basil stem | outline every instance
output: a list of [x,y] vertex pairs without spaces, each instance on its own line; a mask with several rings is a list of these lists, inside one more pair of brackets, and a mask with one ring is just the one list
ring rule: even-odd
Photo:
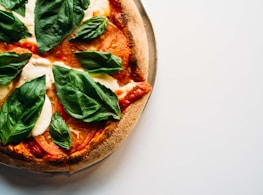
[[53,142],[59,146],[67,150],[69,150],[71,146],[72,142],[69,128],[66,123],[58,112],[55,112],[55,113],[52,118],[49,131],[50,134]]
[[111,119],[119,120],[121,117],[121,113],[118,102],[118,99],[114,92],[99,83],[95,82],[89,75],[87,72],[79,71],[72,69],[66,68],[61,66],[53,65],[53,72],[55,80],[55,85],[58,97],[64,108],[67,113],[73,117],[77,119],[81,120],[85,122],[93,122]]
[[0,139],[4,145],[11,143],[17,143],[29,136],[42,110],[43,104],[44,104],[46,87],[45,86],[45,76],[41,76],[31,81],[25,83],[20,87],[15,89],[11,95],[7,99],[3,104],[0,110]]
[[69,40],[72,42],[84,42],[89,41],[98,37],[102,34],[103,34],[108,24],[108,20],[106,17],[102,16],[95,16],[83,22],[78,29],[75,36]]
[[3,85],[10,83],[22,70],[22,69],[26,63],[27,64],[32,55],[33,54],[29,53],[18,54],[14,52],[3,52],[1,53],[0,54],[0,86]]

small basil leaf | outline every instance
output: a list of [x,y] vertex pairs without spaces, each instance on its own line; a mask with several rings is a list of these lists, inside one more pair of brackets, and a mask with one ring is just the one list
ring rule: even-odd
[[88,72],[95,73],[115,73],[122,69],[122,62],[121,58],[112,54],[108,52],[77,52],[75,54],[80,63],[84,68],[88,70]]
[[0,10],[0,42],[3,42],[10,43],[19,41],[21,39],[31,36],[31,35],[26,27],[13,13]]
[[6,8],[7,9],[12,10],[23,16],[25,16],[25,6],[28,2],[28,0],[0,0],[0,4]]
[[69,150],[71,146],[72,142],[71,139],[70,132],[69,128],[66,123],[58,112],[55,112],[55,113],[52,118],[49,132],[51,136],[53,142],[59,146],[67,150]]
[[55,85],[58,97],[64,108],[67,113],[73,117],[77,119],[81,120],[85,122],[93,122],[111,119],[119,120],[121,117],[121,113],[118,102],[118,99],[114,92],[102,85],[96,82],[91,78],[87,72],[79,71],[55,65],[53,65],[53,72],[55,80]]
[[0,86],[3,85],[10,83],[22,70],[23,66],[28,63],[28,62],[32,55],[33,54],[29,53],[18,54],[14,52],[2,52],[4,53],[0,53]]
[[89,19],[83,22],[80,26],[76,33],[75,37],[71,38],[70,41],[73,42],[84,42],[89,41],[98,37],[102,34],[103,34],[108,24],[108,20],[106,17],[102,16],[96,16],[94,17]]
[[29,82],[25,83],[20,87],[15,89],[11,95],[7,99],[3,104],[0,110],[0,139],[4,145],[11,143],[17,143],[24,139],[28,137],[32,130],[42,110],[45,98],[45,90],[46,92],[45,83],[45,76],[41,76]]
[[34,14],[35,12],[35,33],[37,41],[39,54],[43,54],[59,44],[78,26],[83,18],[84,14],[84,10],[89,6],[89,0],[59,0],[53,1],[41,0],[37,0],[35,9]]

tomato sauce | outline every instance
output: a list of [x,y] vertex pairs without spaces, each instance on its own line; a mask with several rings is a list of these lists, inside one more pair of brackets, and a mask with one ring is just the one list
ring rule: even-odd
[[30,139],[29,137],[29,139],[25,141],[24,145],[30,152],[32,154],[36,157],[38,158],[42,158],[45,154],[46,153],[42,148],[35,140],[32,136]]
[[123,99],[122,97],[119,101],[119,104],[122,111],[124,110],[131,104],[140,98],[144,95],[148,93],[151,89],[151,86],[146,82],[142,82],[138,84],[135,87],[127,93]]

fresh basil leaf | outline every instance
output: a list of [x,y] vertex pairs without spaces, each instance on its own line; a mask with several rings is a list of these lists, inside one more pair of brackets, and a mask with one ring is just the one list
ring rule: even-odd
[[28,62],[32,55],[33,54],[29,53],[18,54],[14,52],[4,52],[0,53],[0,86],[3,85],[10,83],[22,70],[23,66],[28,63]]
[[115,73],[121,70],[122,70],[122,59],[119,57],[112,54],[108,52],[99,52],[94,51],[90,52],[76,52],[75,54],[80,63],[84,68],[88,70],[88,72],[95,73]]
[[114,92],[99,83],[97,83],[91,78],[87,72],[79,71],[55,65],[53,65],[53,72],[55,80],[55,85],[58,97],[64,108],[67,113],[73,117],[77,119],[81,120],[85,122],[93,122],[111,119],[119,120],[121,117],[121,113],[118,102],[118,99]]
[[106,17],[102,16],[95,16],[83,22],[78,29],[75,36],[69,40],[72,42],[84,42],[89,41],[98,37],[102,34],[103,34],[108,24],[108,20]]
[[38,48],[39,53],[42,54],[48,51],[63,41],[80,23],[83,18],[84,14],[84,10],[89,6],[89,0],[59,0],[53,1],[41,0],[37,0],[35,9],[34,14],[35,12],[35,35],[37,40]]
[[9,43],[16,42],[23,38],[30,37],[31,35],[26,27],[23,23],[23,22],[18,19],[13,13],[0,10],[0,42],[4,42]]
[[72,144],[71,135],[70,137],[70,132],[69,128],[66,123],[58,112],[55,112],[55,113],[52,118],[49,131],[50,134],[53,142],[59,146],[67,150],[69,150]]
[[28,137],[32,130],[42,110],[43,104],[44,104],[46,87],[45,86],[45,76],[41,76],[29,82],[24,83],[21,87],[15,89],[11,95],[7,99],[3,104],[0,110],[0,139],[4,145],[11,143],[17,143],[24,139]]
[[7,9],[12,10],[23,16],[25,16],[25,6],[28,2],[28,0],[0,0],[0,4],[6,8]]

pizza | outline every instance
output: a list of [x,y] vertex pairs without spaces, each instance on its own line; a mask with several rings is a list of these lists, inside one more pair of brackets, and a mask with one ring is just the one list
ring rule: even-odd
[[130,133],[140,116],[149,97],[152,87],[147,81],[149,55],[148,52],[147,37],[142,19],[135,5],[133,0],[60,0],[53,1],[39,0],[0,0],[0,162],[6,165],[31,171],[47,173],[64,172],[72,173],[91,166],[100,161],[117,149]]

